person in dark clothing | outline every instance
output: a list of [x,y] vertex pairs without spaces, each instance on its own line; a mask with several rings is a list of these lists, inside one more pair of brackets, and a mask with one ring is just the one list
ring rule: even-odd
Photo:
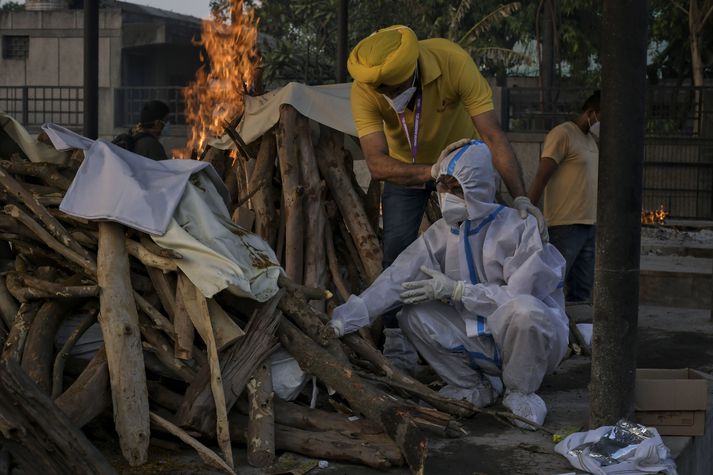
[[146,103],[143,107],[141,112],[139,124],[132,129],[130,133],[133,140],[133,145],[131,149],[134,153],[156,160],[165,160],[169,158],[163,146],[158,139],[167,129],[168,123],[166,119],[170,111],[168,107],[163,101],[153,100]]

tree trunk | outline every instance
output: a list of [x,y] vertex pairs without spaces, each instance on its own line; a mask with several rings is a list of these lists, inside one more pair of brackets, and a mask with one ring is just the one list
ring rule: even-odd
[[[277,449],[302,454],[309,457],[363,464],[381,470],[385,470],[393,466],[402,465],[403,461],[397,448],[393,442],[385,436],[380,440],[373,441],[367,438],[347,436],[337,431],[310,431],[279,424],[275,424],[275,443]],[[230,417],[231,421],[231,437],[235,442],[247,443],[246,427],[248,422],[245,416],[233,413]]]
[[33,321],[39,309],[39,303],[33,302],[31,303],[23,303],[20,305],[4,345],[1,360],[4,361],[11,359],[19,364],[21,360],[28,332]]
[[274,394],[272,384],[270,362],[266,361],[259,366],[247,385],[249,408],[249,420],[247,426],[247,458],[250,465],[261,468],[271,465],[275,458],[275,431],[273,402]]
[[[702,59],[701,44],[703,28],[701,14],[698,7],[698,0],[690,0],[688,11],[689,37],[692,72],[692,83],[695,88],[703,87],[704,83],[704,68]],[[694,89],[693,131],[694,135],[698,135],[701,131],[701,115],[702,91],[699,89]]]
[[47,395],[42,394],[16,363],[11,360],[0,365],[0,410],[0,444],[8,449],[24,473],[105,474],[112,474],[116,473],[104,457],[52,402]]
[[[322,203],[322,186],[312,140],[309,119],[300,115],[297,121],[297,131],[300,154],[300,163],[302,178],[304,186],[304,201],[305,256],[304,277],[303,281],[304,285],[313,287],[324,288],[327,282],[327,272],[326,257],[324,251],[324,237],[326,217]],[[310,304],[324,312],[324,303],[320,301]]]
[[147,461],[150,430],[148,399],[146,380],[137,309],[130,280],[129,261],[125,245],[124,228],[120,224],[109,222],[99,222],[99,243],[97,261],[97,281],[100,287],[100,312],[99,319],[105,344],[110,378],[115,424],[123,454],[131,466],[141,465]]
[[[189,316],[188,311],[184,302],[180,285],[177,285],[175,294],[174,321],[175,340],[174,341],[174,355],[179,359],[188,360],[192,358],[192,353],[194,338],[194,328]],[[179,272],[178,281],[180,283],[181,275]]]
[[55,400],[55,404],[68,418],[74,426],[81,428],[111,406],[111,400],[108,365],[105,348],[101,348],[70,387]]
[[272,184],[272,178],[274,173],[276,153],[275,137],[274,132],[270,131],[263,135],[255,166],[251,175],[249,182],[251,187],[255,187],[260,182],[264,180],[264,185],[252,198],[253,209],[255,213],[255,233],[261,237],[273,248],[275,248],[277,232],[275,209],[275,197]]
[[[602,41],[602,117],[604,117],[600,150],[597,212],[595,281],[593,291],[594,317],[590,395],[590,426],[595,427],[613,424],[622,417],[627,418],[633,416],[637,341],[641,223],[640,219],[645,127],[647,28],[647,2],[642,0],[626,2],[615,0],[605,0],[602,30],[607,32]],[[619,178],[627,176],[627,187],[620,187],[616,182]]]
[[69,356],[72,349],[81,336],[93,325],[97,322],[98,307],[89,311],[84,317],[77,327],[74,329],[58,352],[55,358],[52,374],[52,389],[51,396],[54,401],[63,393],[64,366],[66,361]]
[[[191,320],[197,331],[206,344],[210,371],[210,385],[215,411],[215,431],[217,440],[227,463],[232,469],[234,465],[228,425],[225,393],[218,355],[218,347],[212,326],[207,303],[205,298],[195,286],[181,273],[178,283]],[[193,305],[195,310],[190,310]]]
[[323,127],[318,150],[320,171],[331,192],[333,198],[337,204],[360,256],[369,283],[373,282],[382,272],[382,252],[380,246],[363,205],[344,167],[344,151],[341,145],[341,139],[335,131]]
[[365,211],[372,227],[375,231],[379,229],[379,225],[381,212],[381,181],[372,178],[368,187],[365,200]]
[[40,220],[55,238],[62,242],[66,246],[88,259],[90,254],[78,243],[73,239],[59,221],[49,213],[47,209],[19,182],[13,178],[10,174],[0,168],[0,183],[7,191],[26,205]]
[[164,309],[173,322],[175,319],[175,293],[176,283],[174,278],[169,281],[168,275],[154,267],[146,266],[146,269],[150,278],[154,288]]
[[280,117],[278,139],[278,152],[282,182],[282,189],[284,200],[284,208],[280,211],[285,213],[286,234],[284,267],[287,276],[297,283],[302,283],[304,264],[304,240],[302,194],[299,160],[297,150],[297,133],[296,128],[297,112],[291,105],[282,105],[280,109]]
[[302,369],[316,376],[346,398],[352,408],[374,422],[379,423],[400,448],[402,454],[414,473],[419,474],[423,473],[427,449],[427,440],[415,425],[405,406],[401,406],[388,396],[364,382],[349,365],[339,361],[318,345],[287,320],[283,319],[280,325],[279,334],[281,343],[299,363]]
[[21,365],[23,369],[45,394],[51,394],[52,378],[52,365],[54,361],[54,341],[57,331],[69,311],[80,302],[73,300],[58,300],[56,301],[48,301],[43,304],[33,321],[29,331],[24,351],[22,356]]
[[14,319],[20,306],[9,293],[6,286],[5,277],[0,276],[0,316],[8,329],[11,328]]
[[[226,405],[228,412],[237,400],[251,376],[260,363],[275,350],[277,346],[274,335],[280,316],[279,312],[275,312],[277,302],[282,294],[280,291],[269,303],[264,304],[262,308],[254,314],[247,326],[245,337],[228,349],[222,356],[222,368],[223,384],[226,389]],[[187,389],[184,399],[176,415],[176,420],[180,426],[190,427],[206,434],[211,434],[215,425],[215,402],[210,396],[207,370],[202,370]]]
[[150,413],[151,422],[158,427],[176,436],[196,450],[201,459],[207,464],[211,466],[222,470],[230,474],[234,474],[233,466],[227,464],[214,452],[191,436],[185,431],[154,413]]

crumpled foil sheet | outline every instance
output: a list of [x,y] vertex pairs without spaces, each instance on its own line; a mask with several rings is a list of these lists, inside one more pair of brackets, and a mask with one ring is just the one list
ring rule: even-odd
[[637,447],[641,442],[654,436],[652,432],[648,430],[646,426],[630,422],[622,419],[608,431],[596,442],[583,444],[569,451],[570,454],[576,456],[581,455],[586,455],[598,461],[602,467],[619,463],[627,459],[635,452]]

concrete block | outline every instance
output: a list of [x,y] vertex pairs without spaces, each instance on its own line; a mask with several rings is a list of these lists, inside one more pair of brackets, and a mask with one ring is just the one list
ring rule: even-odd
[[29,56],[27,62],[27,70],[28,72],[27,83],[29,85],[54,86],[59,84],[59,38],[48,38],[30,37]]
[[63,86],[83,86],[83,38],[61,38],[59,41],[59,83]]
[[46,11],[42,12],[41,19],[42,28],[47,29],[76,29],[75,20],[76,16],[74,11],[68,10],[59,10],[57,11]]
[[26,60],[0,59],[0,71],[3,71],[0,75],[0,86],[24,86],[26,83]]
[[713,271],[713,259],[675,256],[642,256],[640,267],[640,281],[639,300],[640,304],[687,308],[711,309],[711,275]]
[[38,29],[42,28],[41,21],[41,12],[37,11],[23,11],[19,12],[13,12],[12,17],[12,28],[17,29]]

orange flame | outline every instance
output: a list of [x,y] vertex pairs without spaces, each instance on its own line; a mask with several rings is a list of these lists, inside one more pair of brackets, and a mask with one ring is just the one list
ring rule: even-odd
[[245,9],[243,0],[230,0],[230,4],[225,10],[213,11],[212,19],[203,21],[201,39],[194,43],[203,47],[207,58],[201,52],[201,66],[196,73],[196,79],[183,90],[186,103],[186,122],[191,127],[187,147],[189,151],[202,152],[208,137],[224,135],[224,121],[230,122],[243,111],[243,94],[252,87],[254,75],[258,64],[257,43],[257,20],[252,9]]
[[665,224],[665,220],[670,214],[670,212],[665,211],[663,203],[658,210],[646,210],[642,209],[641,216],[641,224]]

